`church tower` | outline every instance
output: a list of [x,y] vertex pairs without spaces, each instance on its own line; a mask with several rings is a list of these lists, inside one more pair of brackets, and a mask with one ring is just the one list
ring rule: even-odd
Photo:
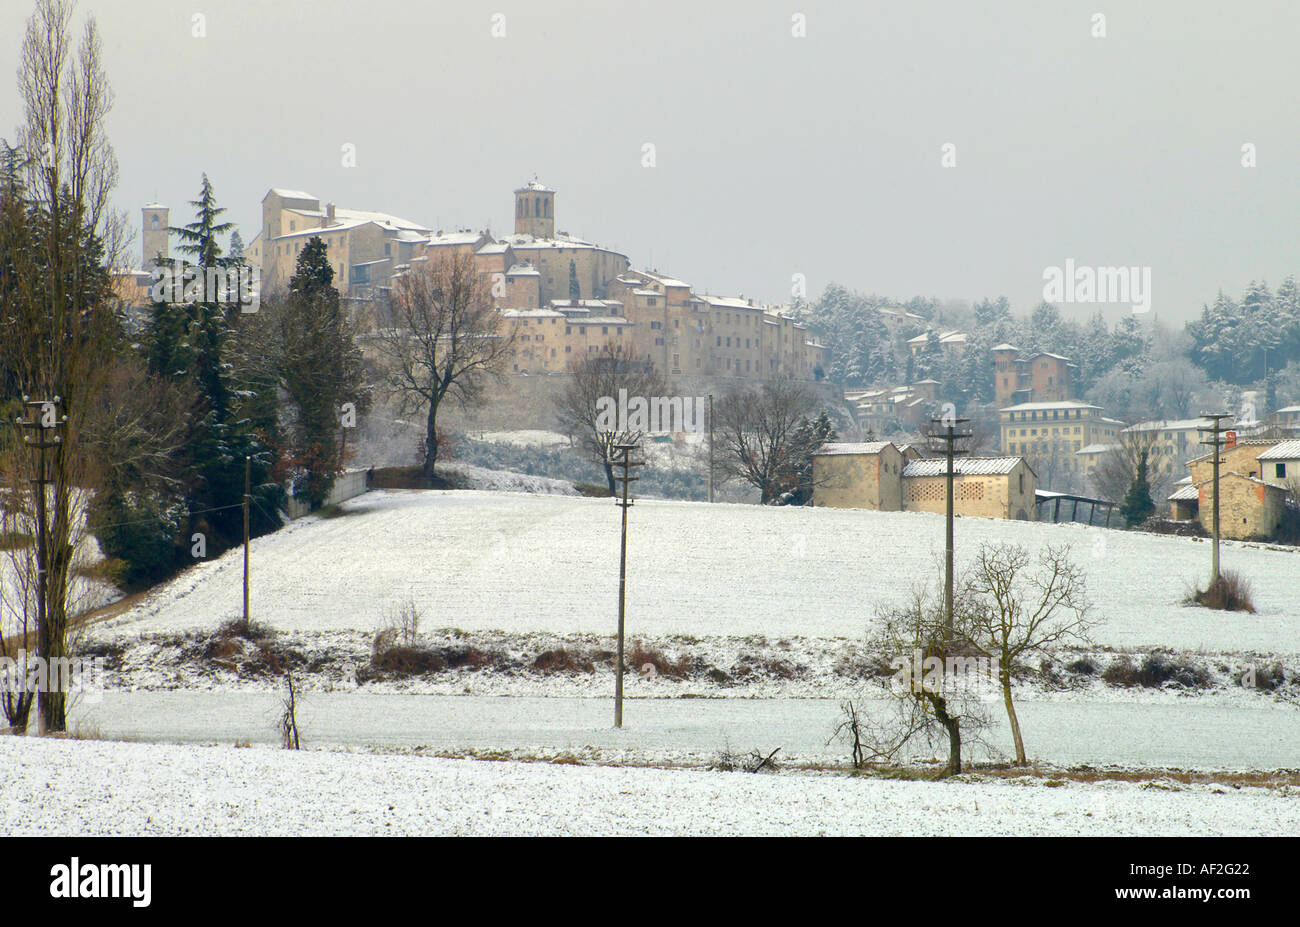
[[170,258],[169,245],[169,208],[160,204],[154,203],[145,206],[142,211],[142,259],[141,270],[153,271],[155,261],[160,253],[164,261]]
[[540,239],[554,239],[555,228],[554,205],[555,191],[542,185],[534,178],[528,185],[515,190],[516,211],[515,234],[528,234]]

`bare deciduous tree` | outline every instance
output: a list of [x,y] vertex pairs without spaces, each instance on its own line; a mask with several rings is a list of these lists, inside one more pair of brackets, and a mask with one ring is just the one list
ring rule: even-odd
[[1160,510],[1174,482],[1186,473],[1183,460],[1153,455],[1152,451],[1157,449],[1160,429],[1147,429],[1124,432],[1119,443],[1102,455],[1089,475],[1089,479],[1096,493],[1105,500],[1118,503],[1123,500],[1134,480],[1144,452],[1149,456],[1147,474],[1152,498]]
[[799,439],[802,427],[816,409],[816,396],[807,386],[786,378],[765,382],[762,386],[736,389],[715,403],[715,438],[722,452],[718,467],[726,478],[740,478],[760,491],[760,504],[768,504],[777,500],[783,492],[792,490],[798,461],[811,451]]
[[1012,674],[1023,659],[1052,646],[1085,642],[1092,622],[1084,572],[1069,559],[1070,547],[1048,545],[1040,549],[1036,558],[1019,545],[984,543],[967,571],[959,601],[964,615],[959,624],[968,643],[995,665],[1015,747],[1017,765],[1027,764],[1021,729],[1012,698]]
[[908,744],[919,738],[932,745],[939,736],[947,741],[948,759],[943,775],[955,775],[961,773],[963,743],[980,742],[989,720],[978,698],[977,681],[957,670],[959,661],[967,661],[969,648],[960,620],[966,610],[956,606],[953,626],[947,623],[941,595],[935,596],[918,589],[907,605],[885,612],[882,629],[868,640],[868,650],[886,656],[898,672],[882,681],[893,698],[894,716],[874,726],[863,739],[870,756],[892,761]]
[[437,413],[448,397],[467,405],[481,400],[484,377],[500,375],[514,350],[514,334],[493,305],[486,283],[480,279],[471,255],[461,255],[413,265],[394,280],[389,302],[392,326],[379,331],[379,347],[389,388],[400,400],[401,415],[425,410],[425,454],[422,464],[425,477],[433,477],[438,451]]
[[603,467],[611,496],[616,490],[611,460],[615,457],[614,447],[619,444],[639,442],[645,435],[644,431],[609,426],[607,407],[611,401],[617,403],[621,389],[628,397],[661,397],[668,391],[664,379],[650,363],[636,361],[620,352],[611,343],[599,354],[580,360],[571,370],[571,378],[557,404],[556,411],[561,429],[572,438],[576,438],[591,460]]

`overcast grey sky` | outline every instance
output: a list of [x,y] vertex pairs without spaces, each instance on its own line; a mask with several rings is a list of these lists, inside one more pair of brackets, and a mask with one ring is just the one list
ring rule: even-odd
[[[185,222],[203,170],[248,240],[258,231],[260,198],[271,185],[302,189],[341,205],[385,211],[438,226],[512,230],[512,190],[534,175],[557,190],[558,228],[626,253],[637,267],[658,267],[706,291],[785,301],[796,272],[815,296],[829,282],[896,297],[976,298],[1006,294],[1021,313],[1041,299],[1044,268],[1065,263],[1151,266],[1154,310],[1162,319],[1185,319],[1222,288],[1236,295],[1249,280],[1299,273],[1300,166],[1300,5],[1291,0],[1125,0],[912,0],[908,2],[655,0],[651,2],[334,0],[81,0],[79,13],[95,12],[105,37],[108,72],[118,97],[110,128],[123,171],[116,202],[139,223],[138,206],[156,198],[173,207],[173,223]],[[2,0],[0,72],[14,74],[28,1]],[[8,136],[21,115],[12,79],[0,97],[0,132]],[[1242,168],[1245,143],[1257,145],[1257,167]],[[956,145],[956,167],[941,167],[943,144]],[[356,167],[341,165],[344,143],[356,145]],[[806,16],[806,38],[791,35],[795,13]],[[194,14],[205,16],[206,38],[192,37]],[[504,14],[505,38],[492,37],[493,14]],[[1097,11],[1106,14],[1105,38],[1092,36]],[[656,166],[641,166],[646,142],[655,145]],[[1084,317],[1096,307],[1067,304],[1066,314]]]

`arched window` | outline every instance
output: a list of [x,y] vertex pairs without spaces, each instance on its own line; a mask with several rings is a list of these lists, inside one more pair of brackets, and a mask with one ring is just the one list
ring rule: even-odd
[[544,210],[545,217],[549,218],[551,214],[551,202],[549,199],[545,201]]
[[155,214],[151,216],[151,230],[158,231],[160,224],[159,217]]
[[539,217],[541,216],[541,200],[540,196],[535,198],[535,203],[534,216]]

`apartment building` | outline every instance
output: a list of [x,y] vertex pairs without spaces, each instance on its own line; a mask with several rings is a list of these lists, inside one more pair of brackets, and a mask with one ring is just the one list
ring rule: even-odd
[[1002,449],[1007,453],[1038,457],[1050,456],[1060,459],[1066,471],[1087,473],[1102,456],[1096,451],[1118,443],[1124,423],[1105,416],[1101,407],[1076,400],[1065,400],[1057,402],[1030,402],[1007,406],[999,411]]

